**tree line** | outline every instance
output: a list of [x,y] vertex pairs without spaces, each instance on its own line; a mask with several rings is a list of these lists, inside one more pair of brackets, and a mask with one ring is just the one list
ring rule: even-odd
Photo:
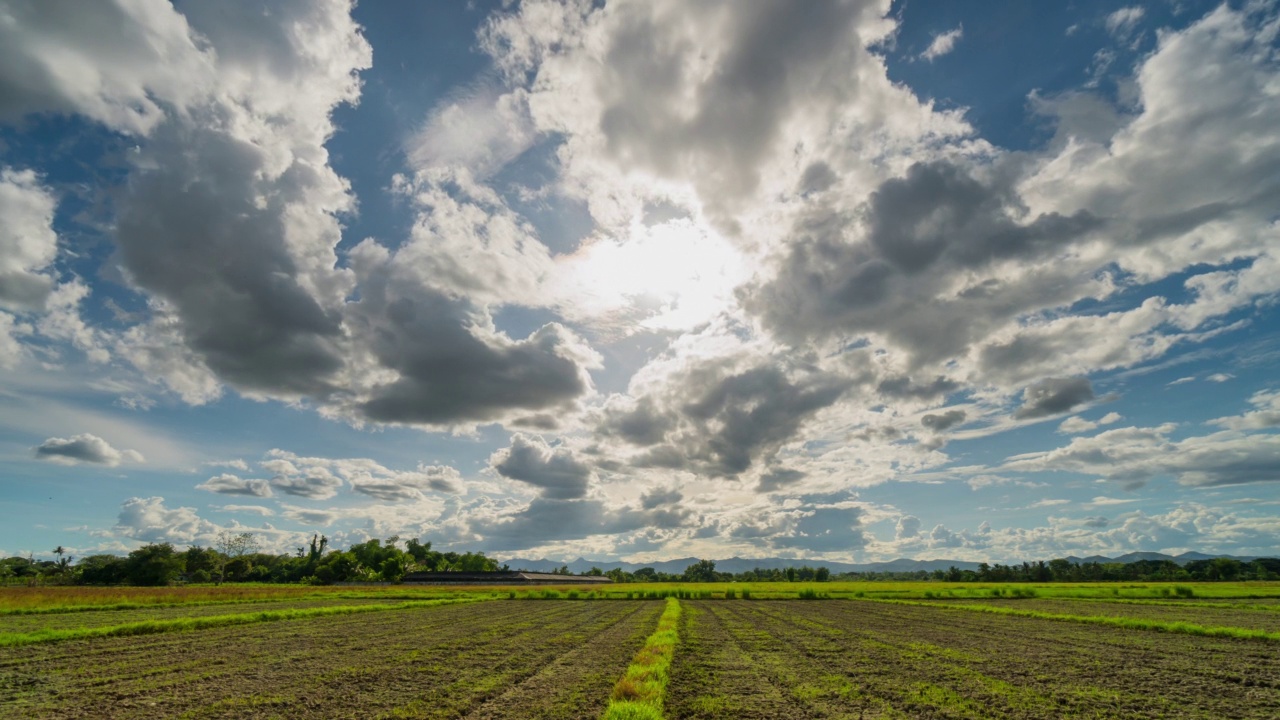
[[[209,548],[197,544],[180,551],[169,543],[151,543],[124,555],[96,554],[75,560],[61,545],[53,550],[53,561],[16,556],[0,560],[0,583],[18,584],[52,583],[94,585],[166,585],[181,582],[197,583],[248,582],[323,584],[350,582],[400,582],[408,572],[479,572],[511,569],[480,552],[441,552],[432,549],[432,542],[393,536],[384,540],[372,539],[343,550],[329,549],[327,537],[318,534],[292,554],[261,553],[255,534],[223,532]],[[1166,560],[1144,560],[1128,563],[1075,562],[1063,559],[1006,565],[981,563],[976,570],[952,567],[947,570],[903,572],[857,572],[833,573],[826,567],[757,568],[737,573],[716,571],[714,560],[700,560],[679,573],[666,573],[647,566],[634,571],[593,568],[581,574],[606,576],[619,583],[650,582],[823,582],[832,581],[1061,582],[1251,581],[1280,579],[1280,558],[1260,558],[1246,563],[1229,557],[1192,561],[1182,565]],[[551,572],[566,575],[571,574],[566,565]]]
[[490,571],[507,569],[481,552],[441,552],[432,549],[432,543],[393,536],[384,540],[372,539],[343,550],[329,549],[327,536],[314,535],[307,547],[298,547],[293,554],[262,553],[253,533],[222,533],[210,548],[195,544],[182,551],[168,543],[151,543],[122,556],[111,554],[94,554],[75,560],[60,546],[54,550],[55,560],[37,560],[32,557],[10,557],[0,561],[0,582],[32,584],[37,582],[88,585],[166,585],[182,582],[198,583],[245,582],[324,584],[347,582],[399,582],[408,571]]

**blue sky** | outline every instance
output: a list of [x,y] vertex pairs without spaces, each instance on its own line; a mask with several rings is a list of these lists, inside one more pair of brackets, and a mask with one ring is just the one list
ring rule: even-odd
[[286,552],[319,531],[339,545],[396,534],[505,557],[627,559],[751,556],[864,561],[908,557],[1003,561],[1136,551],[1280,553],[1280,396],[1276,302],[1280,289],[1280,17],[1270,3],[1082,2],[1037,6],[964,2],[707,2],[362,3],[322,0],[207,3],[0,3],[12,20],[0,29],[0,288],[0,553],[123,552],[144,543],[207,544],[223,529],[254,531],[266,547]]

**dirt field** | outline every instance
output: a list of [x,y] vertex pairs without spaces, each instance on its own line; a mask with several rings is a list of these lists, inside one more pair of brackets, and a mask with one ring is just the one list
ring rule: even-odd
[[955,601],[947,604],[966,605],[978,604],[998,607],[1068,615],[1121,617],[1170,622],[1184,622],[1208,626],[1224,626],[1276,632],[1280,632],[1280,612],[1264,609],[1241,609],[1203,602],[1194,607],[1188,604],[1124,603],[1111,603],[1096,600],[1025,599]]
[[595,717],[603,708],[611,688],[663,608],[660,602],[530,602],[489,602],[280,622],[140,637],[54,643],[0,650],[0,716],[31,718],[318,718]]
[[[471,718],[487,720],[598,718],[628,663],[655,628],[664,600],[497,600],[287,620],[126,637],[66,640],[0,649],[0,718]],[[1280,718],[1280,642],[1222,638],[980,613],[959,609],[853,600],[701,600],[685,600],[666,695],[665,718],[676,719],[911,718],[982,720],[988,718]],[[1274,629],[1280,614],[1270,610],[1032,598],[979,601],[984,604],[1064,614],[1117,616],[1263,629]],[[360,599],[306,599],[248,603],[0,616],[0,634],[292,607],[359,604]]]
[[852,601],[689,602],[668,694],[672,718],[1065,718],[1280,718],[1280,654],[1273,643],[1217,639],[980,614],[971,612]]

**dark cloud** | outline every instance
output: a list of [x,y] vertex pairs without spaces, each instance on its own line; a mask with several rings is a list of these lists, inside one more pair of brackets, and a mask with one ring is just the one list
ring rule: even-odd
[[592,387],[586,368],[597,360],[584,341],[556,322],[544,326],[525,339],[516,342],[497,332],[482,332],[475,322],[480,319],[467,302],[450,298],[424,285],[411,269],[378,246],[366,242],[352,253],[361,289],[361,299],[350,307],[350,320],[357,338],[364,341],[377,366],[397,371],[397,379],[371,388],[369,397],[354,408],[358,416],[380,422],[438,425],[499,420],[514,411],[542,411],[566,407]]
[[966,417],[966,413],[961,410],[950,410],[940,414],[926,414],[920,419],[923,426],[936,432],[940,432],[963,422]]
[[1095,528],[1105,528],[1109,526],[1110,522],[1108,518],[1100,516],[1086,517],[1082,523],[1084,527]]
[[676,487],[666,488],[659,487],[641,495],[641,507],[646,510],[651,510],[664,505],[674,505],[679,503],[683,499],[683,495]]
[[779,491],[802,480],[807,475],[803,472],[784,468],[773,468],[761,475],[757,488],[757,492],[766,493]]
[[1086,378],[1048,378],[1025,388],[1023,405],[1013,414],[1016,419],[1031,419],[1064,413],[1095,398],[1090,381]]
[[311,469],[297,474],[283,475],[277,475],[271,478],[270,483],[271,487],[286,494],[313,499],[328,499],[337,494],[337,490],[343,486],[342,480],[323,470]]
[[882,395],[903,399],[930,400],[945,396],[959,388],[960,384],[948,378],[940,376],[927,383],[916,383],[912,378],[904,376],[883,380],[878,384],[877,389]]
[[631,508],[609,509],[601,501],[589,499],[559,499],[540,497],[518,512],[492,518],[472,520],[470,530],[483,538],[486,547],[498,551],[520,550],[535,547],[550,542],[573,540],[599,535],[611,535],[645,529],[681,528],[687,521],[690,512],[673,509],[661,509],[638,511]]
[[801,193],[807,193],[820,192],[826,190],[838,181],[838,177],[827,163],[819,161],[808,166],[802,174],[799,188]]
[[997,325],[1033,307],[1074,296],[1072,284],[1062,279],[1025,288],[1018,280],[992,282],[953,296],[938,298],[939,289],[952,285],[962,274],[1010,258],[1035,259],[1100,227],[1101,221],[1084,213],[1068,217],[1049,213],[1021,223],[1025,210],[1006,180],[981,182],[955,164],[937,162],[913,164],[904,177],[887,180],[857,211],[819,203],[795,223],[789,251],[773,280],[740,290],[740,300],[778,337],[798,345],[816,338],[878,332],[913,355],[918,363],[952,358]]
[[794,532],[771,537],[773,547],[802,549],[814,552],[851,552],[865,547],[870,540],[861,526],[863,511],[860,507],[816,507],[802,515],[795,523]]
[[217,493],[231,495],[241,495],[259,497],[272,497],[271,485],[265,480],[257,479],[244,479],[232,474],[222,474],[211,478],[202,483],[195,488]]
[[540,488],[542,498],[564,500],[584,497],[592,475],[592,468],[587,464],[577,459],[568,448],[552,448],[540,437],[530,437],[517,433],[512,438],[510,447],[499,451],[491,457],[490,464],[501,475]]
[[687,460],[704,471],[721,476],[737,476],[759,459],[767,459],[798,433],[803,422],[839,399],[851,385],[847,380],[821,372],[811,372],[792,379],[777,366],[764,365],[739,372],[723,374],[716,368],[703,368],[690,374],[682,395],[692,399],[670,410],[678,414],[683,427],[675,443]]
[[651,397],[638,401],[632,409],[622,409],[612,406],[606,408],[605,416],[598,428],[598,432],[616,436],[634,445],[647,446],[662,442],[666,435],[675,425],[675,418],[661,411]]
[[[151,158],[163,158],[132,173],[117,227],[117,242],[123,262],[135,284],[168,302],[182,321],[182,337],[221,378],[239,389],[291,396],[326,396],[333,388],[329,377],[341,367],[342,318],[335,309],[324,307],[304,283],[318,278],[303,277],[287,238],[286,218],[296,204],[318,190],[316,172],[302,165],[294,166],[265,187],[260,175],[269,158],[265,148],[217,131],[190,129],[175,123],[162,126],[148,145]],[[330,218],[333,244],[340,237],[336,221]]]
[[[770,0],[725,8],[692,6],[678,18],[681,24],[691,23],[716,36],[720,51],[695,55],[696,49],[685,40],[687,27],[669,27],[675,17],[639,6],[611,8],[619,20],[609,41],[603,68],[609,92],[598,124],[610,155],[631,167],[644,167],[659,174],[692,178],[707,205],[723,205],[756,189],[762,162],[774,149],[787,118],[811,100],[825,105],[846,93],[846,79],[853,68],[872,63],[856,27],[875,12],[871,6],[859,3],[815,2],[799,13],[786,0]],[[709,64],[705,72],[690,73],[686,70],[695,59]],[[845,68],[841,73],[831,73],[833,67]]]
[[34,449],[36,458],[67,464],[87,463],[111,466],[115,466],[124,461],[139,462],[143,460],[141,454],[131,450],[119,451],[101,438],[91,434],[82,434],[67,438],[50,437]]

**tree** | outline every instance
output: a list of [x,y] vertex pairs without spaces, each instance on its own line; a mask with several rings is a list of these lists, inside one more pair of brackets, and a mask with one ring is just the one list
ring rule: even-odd
[[168,543],[146,545],[130,553],[125,561],[125,574],[130,583],[137,585],[166,585],[175,581],[184,570],[184,557]]
[[216,547],[221,556],[219,560],[219,576],[218,583],[220,584],[225,581],[227,563],[233,559],[238,559],[247,554],[256,552],[259,546],[254,534],[250,532],[232,533],[225,530],[219,533],[216,540]]
[[715,565],[714,561],[706,560],[699,560],[698,562],[687,567],[682,576],[684,581],[689,582],[715,582],[717,578],[715,570]]
[[52,551],[57,557],[54,570],[58,575],[62,576],[66,575],[74,558],[73,556],[67,554],[63,546],[59,545]]
[[110,585],[123,583],[127,579],[126,562],[124,558],[108,554],[100,554],[83,557],[77,566],[81,583],[92,584]]

